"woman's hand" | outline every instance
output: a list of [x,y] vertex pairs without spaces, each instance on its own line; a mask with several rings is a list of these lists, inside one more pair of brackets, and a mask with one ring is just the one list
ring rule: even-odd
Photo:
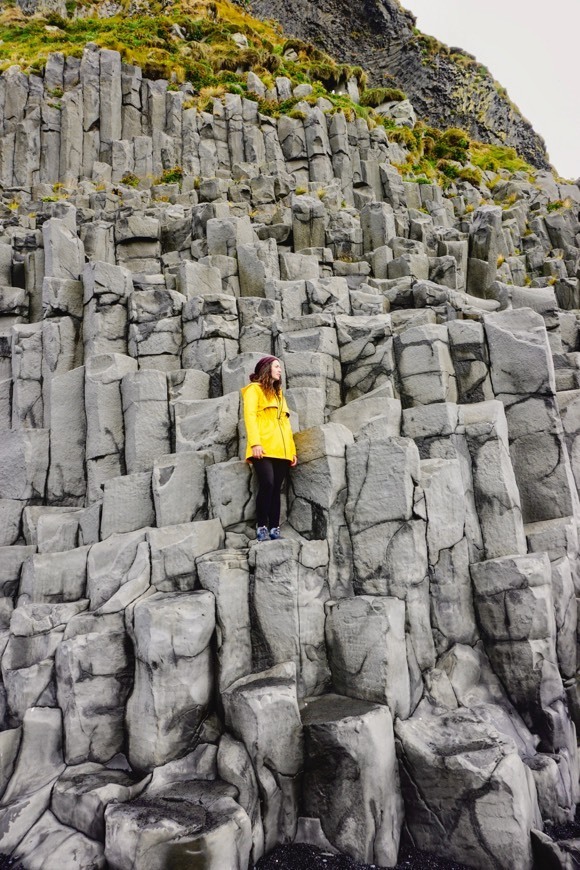
[[292,460],[290,464],[290,467],[295,467],[297,464],[298,460],[296,455],[294,455]]
[[255,445],[253,446],[252,447],[252,457],[255,459],[259,459],[263,458],[264,454],[264,451],[261,445]]

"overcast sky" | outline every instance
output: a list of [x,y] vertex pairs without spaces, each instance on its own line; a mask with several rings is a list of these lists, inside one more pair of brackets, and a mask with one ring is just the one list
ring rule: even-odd
[[471,0],[402,0],[402,5],[414,13],[419,29],[447,44],[463,48],[488,67],[496,80],[506,88],[512,100],[545,140],[552,164],[563,177],[574,179],[580,177],[580,0],[552,0],[545,2],[530,0],[488,0],[484,3]]

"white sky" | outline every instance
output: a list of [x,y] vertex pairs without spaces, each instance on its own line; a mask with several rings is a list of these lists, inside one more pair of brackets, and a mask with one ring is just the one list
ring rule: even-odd
[[563,177],[577,179],[580,172],[580,0],[476,0],[402,0],[402,5],[416,15],[418,28],[448,45],[458,46],[476,56],[479,61],[487,66],[496,80],[506,88],[512,100],[546,142],[551,162]]

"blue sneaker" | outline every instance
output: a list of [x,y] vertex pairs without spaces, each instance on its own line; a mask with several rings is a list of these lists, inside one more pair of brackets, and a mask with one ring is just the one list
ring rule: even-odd
[[270,529],[269,536],[271,540],[278,540],[282,538],[280,530],[280,527],[277,527]]
[[257,528],[257,533],[256,538],[258,542],[263,542],[269,539],[269,534],[267,526],[261,526]]

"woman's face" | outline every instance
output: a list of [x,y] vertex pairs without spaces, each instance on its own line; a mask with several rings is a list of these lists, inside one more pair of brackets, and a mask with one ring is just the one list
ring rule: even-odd
[[282,370],[281,363],[276,359],[271,365],[271,369],[270,371],[271,377],[275,380],[281,380]]

